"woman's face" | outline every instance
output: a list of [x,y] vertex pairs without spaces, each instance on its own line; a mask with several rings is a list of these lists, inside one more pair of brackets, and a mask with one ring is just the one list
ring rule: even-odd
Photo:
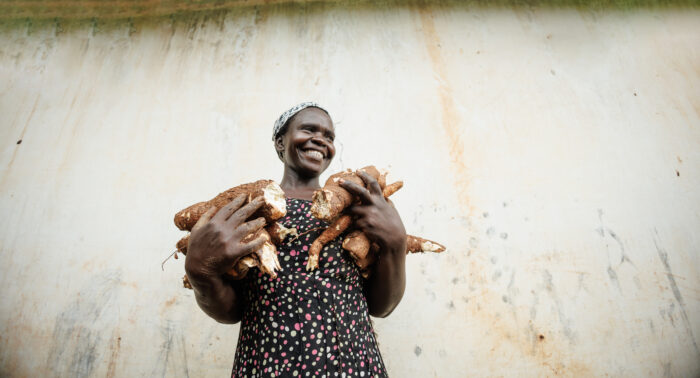
[[278,151],[283,151],[282,159],[286,166],[306,177],[317,177],[327,168],[335,155],[334,138],[334,127],[328,114],[321,109],[310,107],[299,112],[290,120],[285,134],[275,140],[275,146]]

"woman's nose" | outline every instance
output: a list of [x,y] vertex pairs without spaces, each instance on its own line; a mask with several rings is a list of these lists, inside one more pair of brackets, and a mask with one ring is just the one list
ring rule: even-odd
[[325,146],[326,145],[326,141],[322,134],[317,133],[316,135],[315,133],[311,140],[314,143],[321,146]]

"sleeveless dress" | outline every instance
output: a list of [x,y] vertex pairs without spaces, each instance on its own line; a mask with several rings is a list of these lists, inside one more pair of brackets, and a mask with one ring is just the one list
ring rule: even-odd
[[234,363],[232,377],[383,377],[387,376],[370,321],[360,273],[353,261],[341,247],[344,234],[324,246],[319,261],[319,268],[310,272],[306,271],[308,251],[312,243],[328,224],[310,215],[311,201],[287,198],[287,215],[278,221],[286,227],[296,227],[301,236],[295,240],[288,236],[278,247],[278,256],[282,269],[275,280],[252,269],[242,281],[247,306],[243,315]]

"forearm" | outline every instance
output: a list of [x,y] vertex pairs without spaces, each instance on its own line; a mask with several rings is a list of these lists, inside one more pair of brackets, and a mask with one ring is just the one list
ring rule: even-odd
[[405,263],[405,244],[400,248],[396,248],[393,250],[382,251],[379,259],[374,265],[372,273],[365,289],[368,307],[370,315],[377,317],[386,317],[393,311],[402,299],[405,289],[406,282]]
[[196,300],[200,308],[208,315],[218,322],[223,323],[232,324],[240,321],[243,313],[243,302],[233,286],[222,277],[215,274],[209,274],[196,269],[186,269],[188,277],[193,288]]

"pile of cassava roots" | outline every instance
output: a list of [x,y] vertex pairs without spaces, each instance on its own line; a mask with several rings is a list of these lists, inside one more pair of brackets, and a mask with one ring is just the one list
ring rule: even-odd
[[[217,211],[240,195],[246,195],[245,204],[262,195],[264,203],[248,220],[264,217],[267,225],[257,232],[247,236],[245,240],[252,240],[262,235],[266,240],[262,247],[253,253],[244,257],[228,270],[228,274],[234,279],[243,279],[253,266],[274,279],[277,275],[277,271],[281,269],[277,256],[277,246],[282,244],[289,235],[289,243],[298,235],[296,228],[286,228],[276,221],[286,215],[286,205],[285,194],[278,184],[271,180],[260,180],[255,182],[241,185],[224,191],[209,201],[197,203],[178,212],[174,218],[175,225],[181,230],[190,231],[204,213],[213,207]],[[347,250],[366,279],[370,275],[372,263],[376,260],[380,248],[370,241],[362,231],[354,227],[352,217],[344,211],[355,203],[359,203],[359,199],[338,184],[341,179],[366,187],[365,183],[357,173],[348,169],[330,176],[323,187],[315,191],[312,198],[311,212],[313,216],[330,224],[315,240],[309,249],[306,269],[310,271],[318,268],[321,251],[324,245],[349,230],[342,243],[343,249]],[[425,252],[443,252],[446,248],[439,243],[407,234],[406,253]],[[385,198],[389,197],[404,185],[401,181],[386,185],[386,173],[380,173],[373,165],[360,169],[377,180]],[[186,254],[189,241],[189,234],[176,243],[177,252]],[[185,275],[183,282],[185,287],[191,288]]]

